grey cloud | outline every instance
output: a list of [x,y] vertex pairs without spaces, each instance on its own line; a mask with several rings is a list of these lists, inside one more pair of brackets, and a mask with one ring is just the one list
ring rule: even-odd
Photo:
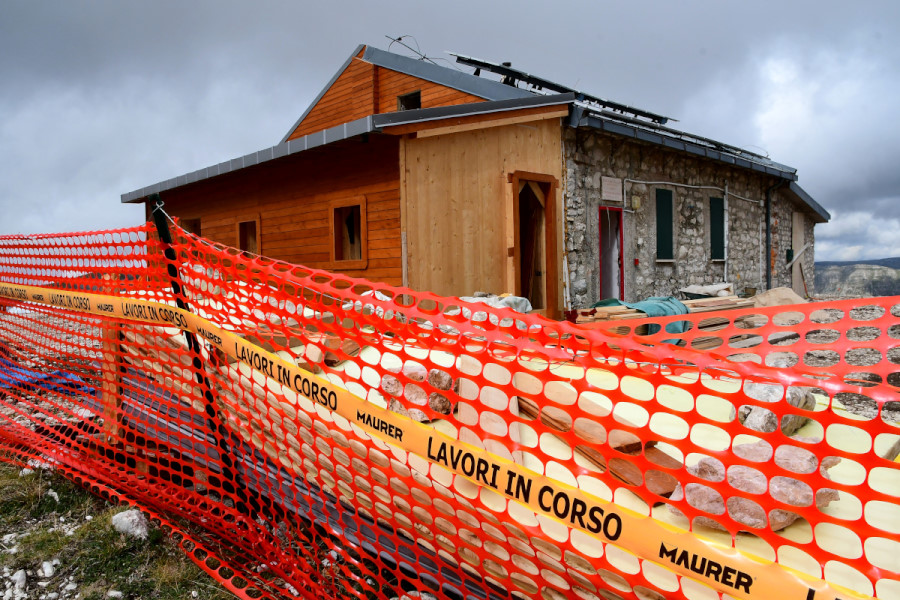
[[[386,35],[413,34],[429,57],[444,58],[444,49],[512,63],[526,70],[590,92],[679,118],[679,128],[752,149],[764,148],[775,159],[799,168],[802,186],[838,216],[858,211],[873,220],[900,217],[895,157],[900,153],[900,134],[891,113],[900,89],[899,3],[883,1],[852,8],[841,2],[776,2],[730,3],[708,0],[685,3],[577,1],[563,4],[532,1],[468,2],[432,6],[413,1],[304,3],[276,0],[263,3],[181,2],[109,2],[7,2],[0,4],[0,167],[0,207],[5,215],[3,233],[110,227],[142,221],[142,210],[119,205],[118,194],[276,143],[358,42],[387,48]],[[844,225],[832,224],[817,229],[822,240],[816,255],[823,259],[859,245],[860,239]],[[793,61],[799,74],[794,81],[774,83],[764,68],[777,60]],[[785,100],[794,97],[802,102],[801,120],[777,126],[794,109]],[[900,253],[888,240],[872,252]]]

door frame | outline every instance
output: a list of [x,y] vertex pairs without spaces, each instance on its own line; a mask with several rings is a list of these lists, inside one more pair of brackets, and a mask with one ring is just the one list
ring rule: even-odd
[[558,281],[559,268],[557,256],[557,208],[556,193],[558,186],[558,179],[552,175],[517,170],[507,174],[507,181],[512,184],[512,209],[513,247],[508,249],[508,256],[512,257],[514,262],[514,271],[513,290],[516,295],[521,296],[521,266],[519,230],[519,184],[523,182],[533,182],[546,185],[544,213],[545,225],[545,288],[544,293],[546,308],[535,311],[549,318],[557,319],[560,315]]
[[598,279],[600,286],[600,295],[602,295],[603,275],[603,231],[602,226],[604,215],[604,211],[618,213],[619,235],[619,254],[618,258],[619,274],[619,300],[624,300],[624,283],[625,279],[624,274],[624,213],[622,207],[600,206],[598,209]]

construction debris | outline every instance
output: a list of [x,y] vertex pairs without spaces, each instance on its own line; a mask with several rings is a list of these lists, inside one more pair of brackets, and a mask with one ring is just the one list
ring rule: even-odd
[[805,304],[807,301],[794,292],[791,288],[783,287],[779,287],[757,294],[753,299],[755,307],[780,306],[798,304]]
[[[585,324],[610,321],[647,318],[647,314],[638,310],[624,306],[609,306],[569,311],[567,318],[577,324]],[[732,295],[723,297],[695,299],[682,301],[690,314],[747,308],[751,308],[755,306],[753,299],[742,299]]]

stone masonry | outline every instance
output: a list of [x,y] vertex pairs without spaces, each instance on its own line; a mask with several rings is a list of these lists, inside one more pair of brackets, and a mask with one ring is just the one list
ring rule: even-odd
[[[564,183],[565,245],[569,282],[567,291],[570,308],[583,308],[600,299],[599,207],[604,206],[623,208],[625,300],[634,301],[657,295],[676,295],[678,289],[689,285],[733,282],[736,294],[748,288],[765,289],[765,260],[773,261],[772,287],[791,285],[791,270],[786,268],[786,250],[791,248],[792,212],[801,209],[791,199],[792,194],[783,188],[772,193],[772,254],[765,257],[765,191],[779,181],[775,177],[590,129],[564,128]],[[656,257],[656,191],[659,187],[673,191],[674,235],[674,261],[658,261]],[[697,185],[727,189],[729,193],[726,203],[726,260],[711,260],[709,198],[724,196],[716,189],[697,189]],[[626,181],[624,202],[602,200],[602,177],[632,180]],[[810,294],[814,278],[814,254],[811,246],[801,258]],[[807,216],[805,236],[808,243],[813,240],[813,220]]]

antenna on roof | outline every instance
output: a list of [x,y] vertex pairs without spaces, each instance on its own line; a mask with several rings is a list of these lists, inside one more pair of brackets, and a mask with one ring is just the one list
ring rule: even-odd
[[[424,60],[436,65],[435,61],[425,55],[420,49],[417,41],[413,35],[405,34],[396,38],[386,35],[385,37],[392,41],[388,48],[388,52],[394,43],[398,43],[406,48],[418,56],[420,60]],[[411,38],[416,45],[416,49],[401,41],[405,38]]]

